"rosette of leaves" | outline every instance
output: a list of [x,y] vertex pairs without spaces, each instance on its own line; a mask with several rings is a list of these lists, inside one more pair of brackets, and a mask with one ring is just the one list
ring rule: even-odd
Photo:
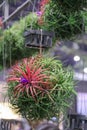
[[27,117],[26,118],[31,120],[36,119],[50,118],[54,116],[58,116],[61,110],[62,111],[63,111],[71,105],[72,99],[73,94],[75,94],[74,85],[73,76],[72,72],[68,71],[69,70],[64,69],[60,61],[53,58],[51,58],[40,56],[36,56],[34,57],[30,57],[32,58],[22,60],[21,62],[13,66],[11,72],[10,72],[7,80],[8,84],[8,94],[9,100],[13,107],[14,108],[18,111],[17,112],[21,113],[23,117]]

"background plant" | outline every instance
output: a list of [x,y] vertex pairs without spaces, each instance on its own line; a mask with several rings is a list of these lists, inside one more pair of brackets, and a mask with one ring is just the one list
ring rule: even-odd
[[44,7],[46,8],[45,10],[44,17],[44,21],[46,24],[48,29],[53,29],[56,35],[56,37],[61,39],[68,38],[68,39],[82,32],[83,16],[81,15],[81,11],[85,8],[87,8],[87,1],[83,0],[84,1],[79,0],[75,2],[75,0],[62,0],[64,1],[59,0],[53,1],[55,0],[50,0],[49,4],[48,4]]
[[[11,59],[11,64],[14,64],[16,61],[21,59],[22,58],[32,56],[30,55],[34,54],[38,52],[38,49],[33,49],[35,48],[29,49],[31,48],[26,48],[24,44],[24,39],[23,35],[25,30],[28,29],[32,28],[30,27],[35,28],[37,28],[37,17],[36,13],[30,13],[29,15],[24,18],[20,19],[20,21],[19,22],[15,22],[12,27],[11,27],[8,29],[4,30],[2,36],[0,38],[0,61],[2,66],[3,62],[3,54],[5,52],[4,56],[5,54],[6,66],[9,67],[10,65],[10,61]],[[5,49],[5,50],[3,53],[3,49]]]

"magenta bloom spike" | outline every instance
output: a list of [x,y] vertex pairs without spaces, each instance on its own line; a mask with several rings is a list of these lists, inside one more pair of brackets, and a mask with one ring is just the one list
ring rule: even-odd
[[29,82],[26,78],[22,77],[21,77],[20,81],[23,85],[24,84]]

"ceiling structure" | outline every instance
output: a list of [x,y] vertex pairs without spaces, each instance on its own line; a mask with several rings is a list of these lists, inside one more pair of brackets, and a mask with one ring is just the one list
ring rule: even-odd
[[[35,1],[35,3],[34,2],[34,0],[20,0],[16,1],[18,0],[12,0],[14,1],[9,0],[9,8],[9,15],[14,12],[17,8],[21,8],[19,7],[24,4],[26,2],[28,2],[27,6],[24,8],[22,9],[24,10],[20,11],[17,15],[16,14],[14,18],[11,19],[13,20],[17,20],[21,18],[19,17],[23,17],[26,16],[30,11],[31,13],[33,9],[33,5],[34,3],[35,5],[34,10],[37,10],[38,9],[38,5],[40,4],[38,4],[40,0]],[[4,13],[4,6],[1,6],[3,2],[4,1],[8,1],[6,0],[0,0],[0,17],[3,17]],[[36,9],[36,7],[37,7],[37,8]]]

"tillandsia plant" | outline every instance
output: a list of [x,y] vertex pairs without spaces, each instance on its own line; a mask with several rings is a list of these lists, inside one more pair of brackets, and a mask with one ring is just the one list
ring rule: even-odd
[[14,82],[14,81],[18,83],[15,87],[14,90],[14,95],[15,97],[19,97],[20,93],[21,94],[23,95],[25,91],[26,93],[28,98],[30,96],[36,100],[37,100],[38,93],[39,94],[43,95],[42,96],[46,93],[47,93],[48,90],[51,89],[51,85],[50,87],[51,83],[49,82],[49,78],[50,79],[48,75],[45,74],[45,71],[47,70],[43,69],[43,65],[42,67],[41,65],[36,63],[36,59],[38,58],[34,59],[36,58],[30,58],[29,60],[27,59],[23,59],[22,63],[20,63],[20,67],[18,64],[14,66],[10,74],[11,74],[9,78],[8,77],[8,82]]
[[36,119],[41,119],[45,118],[48,119],[54,116],[58,117],[61,110],[63,113],[70,105],[72,101],[72,97],[74,93],[75,95],[74,85],[73,76],[72,72],[68,71],[69,70],[64,69],[60,61],[53,58],[50,58],[42,56],[36,56],[28,59],[24,59],[19,63],[13,66],[11,71],[7,79],[8,85],[8,95],[10,102],[15,109],[22,114],[23,117],[27,117],[26,118],[31,120]]

